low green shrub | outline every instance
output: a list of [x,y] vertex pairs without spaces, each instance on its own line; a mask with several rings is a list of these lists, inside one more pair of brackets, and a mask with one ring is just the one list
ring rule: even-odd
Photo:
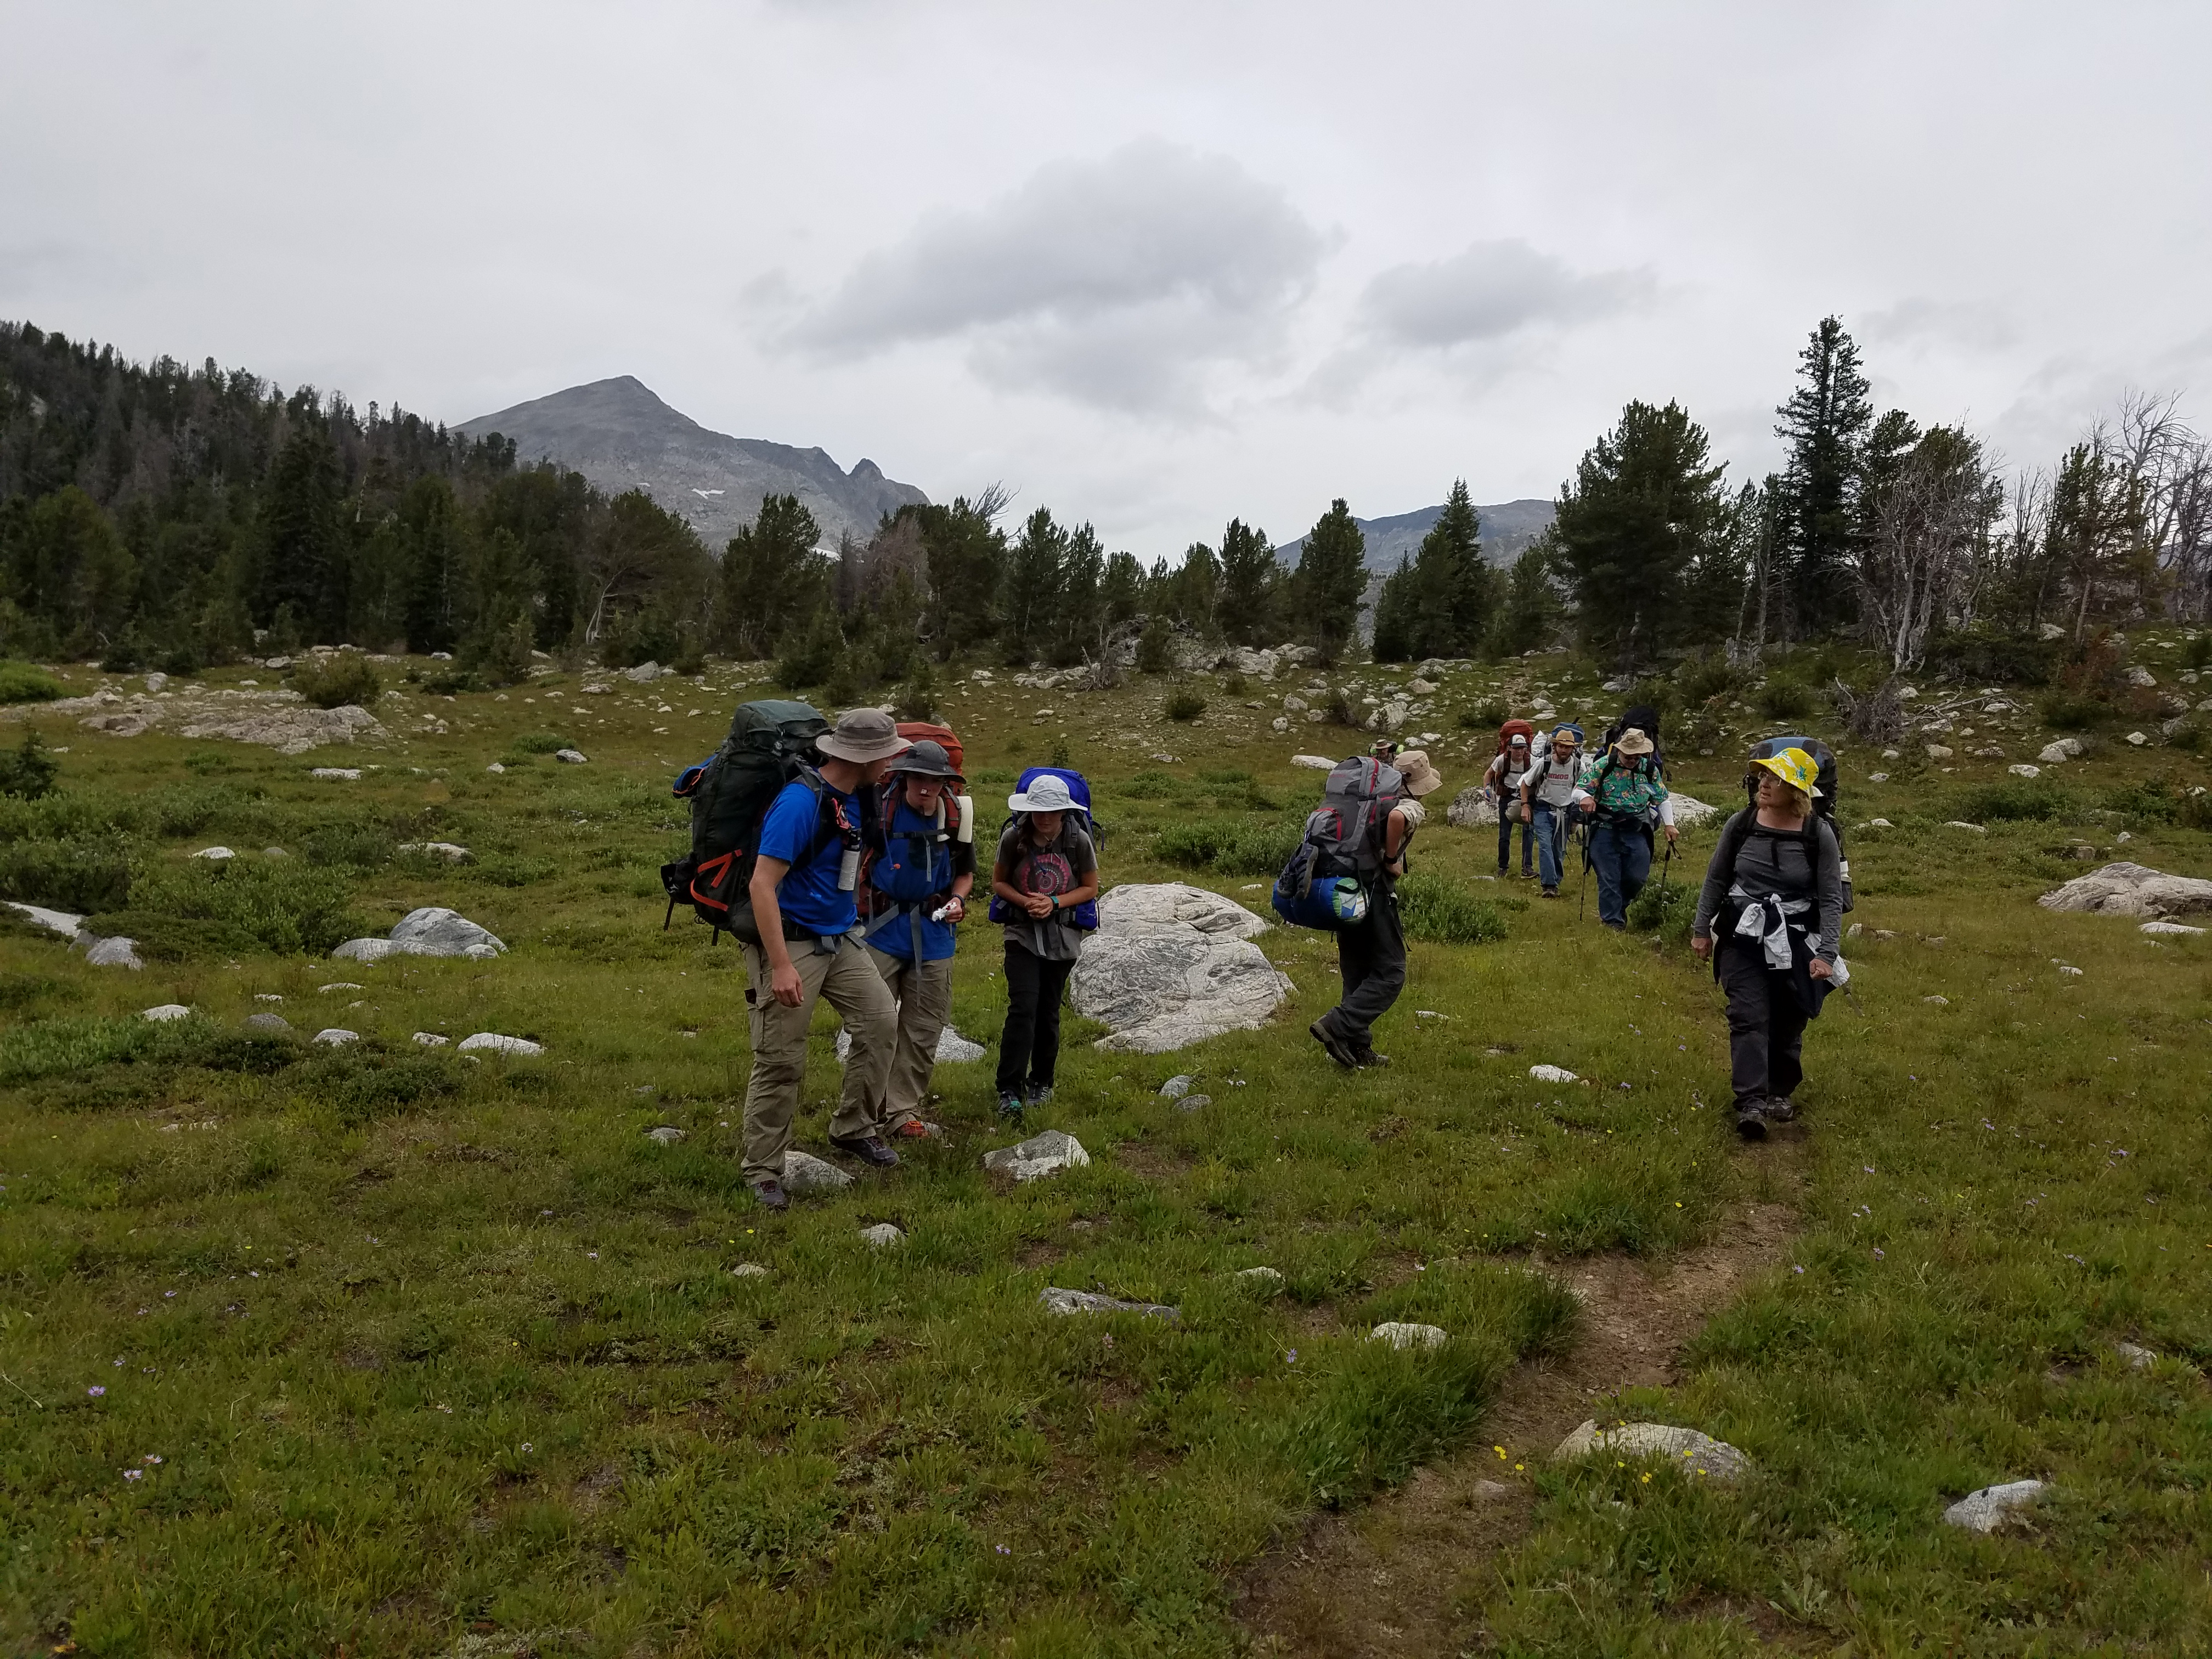
[[1937,677],[1976,684],[2049,684],[2056,673],[2063,654],[2059,643],[2032,640],[2019,629],[1979,623],[1968,629],[1939,634],[1929,643],[1925,668]]
[[2183,666],[2199,671],[2212,666],[2212,631],[2201,631],[2190,635],[2185,642],[2180,653]]
[[59,763],[52,757],[37,732],[27,731],[16,750],[0,752],[0,794],[23,799],[40,799],[54,793],[60,770]]
[[1170,720],[1184,723],[1194,722],[1202,716],[1207,705],[1204,696],[1192,690],[1182,689],[1172,693],[1166,701],[1164,712]]
[[358,653],[340,651],[324,657],[309,657],[299,659],[289,674],[289,684],[308,702],[324,710],[350,705],[367,707],[375,702],[383,688],[374,666]]
[[1192,819],[1168,826],[1155,836],[1152,851],[1164,861],[1194,869],[1208,868],[1230,875],[1275,875],[1287,861],[1302,838],[1303,823],[1243,818]]
[[1748,678],[1743,669],[1729,660],[1724,653],[1714,652],[1686,662],[1676,672],[1677,681],[1685,704],[1694,708],[1717,698],[1739,696]]
[[82,914],[118,908],[126,902],[132,884],[130,863],[123,847],[112,842],[71,839],[0,842],[0,897]]
[[1455,945],[1490,943],[1504,939],[1510,931],[1503,911],[1498,904],[1442,876],[1415,872],[1397,883],[1397,894],[1401,920],[1407,937],[1424,942]]
[[550,733],[540,732],[520,735],[511,740],[510,748],[518,752],[527,754],[550,754],[571,745],[569,739]]
[[0,704],[14,704],[58,700],[68,695],[68,690],[59,680],[29,664],[13,661],[0,661]]
[[1507,705],[1501,701],[1492,699],[1462,709],[1457,718],[1459,726],[1464,729],[1494,732],[1510,717]]
[[1129,799],[1173,799],[1183,793],[1184,787],[1181,780],[1168,773],[1155,769],[1149,769],[1136,775],[1126,782],[1116,787],[1115,793]]
[[2078,815],[2089,803],[2063,785],[2045,780],[2008,778],[1972,787],[1952,798],[1948,813],[1949,818],[1978,823],[2065,819]]
[[2039,715],[2045,725],[2059,731],[2081,731],[2089,729],[2111,714],[2109,706],[2098,698],[2081,692],[2063,690],[2046,694],[2039,702]]
[[1771,675],[1756,694],[1756,707],[1771,719],[1784,720],[1801,720],[1815,713],[1820,698],[1812,686],[1792,678]]
[[350,884],[334,870],[311,866],[301,860],[256,859],[216,863],[195,860],[149,862],[133,873],[127,906],[98,911],[92,919],[94,932],[129,935],[157,957],[173,960],[234,955],[243,951],[320,954],[366,929],[350,909]]

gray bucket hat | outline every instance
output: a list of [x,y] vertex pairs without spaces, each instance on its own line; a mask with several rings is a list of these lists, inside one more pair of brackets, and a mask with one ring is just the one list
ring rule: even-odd
[[862,708],[848,710],[840,715],[830,732],[817,740],[817,748],[826,756],[849,762],[864,763],[900,754],[909,746],[908,740],[899,736],[892,716],[880,708]]
[[888,769],[892,774],[911,774],[930,778],[957,781],[962,776],[952,765],[945,747],[933,740],[925,739],[915,742],[893,762]]

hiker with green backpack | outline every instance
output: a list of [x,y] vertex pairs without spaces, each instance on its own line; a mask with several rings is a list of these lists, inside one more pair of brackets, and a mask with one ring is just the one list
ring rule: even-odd
[[1763,1139],[1771,1123],[1789,1121],[1797,1115],[1794,1093],[1802,1082],[1802,1048],[1805,1026],[1820,1011],[1827,993],[1849,977],[1837,951],[1844,901],[1843,865],[1838,836],[1814,804],[1821,799],[1815,762],[1805,749],[1790,747],[1752,758],[1753,803],[1728,821],[1708,869],[1692,928],[1692,949],[1700,959],[1710,959],[1726,994],[1736,1128],[1746,1139]]

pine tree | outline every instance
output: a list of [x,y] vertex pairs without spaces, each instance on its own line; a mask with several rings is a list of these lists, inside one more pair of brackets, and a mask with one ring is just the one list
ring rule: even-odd
[[328,423],[310,404],[307,416],[285,442],[272,469],[265,498],[258,613],[270,617],[282,605],[290,605],[314,641],[336,643],[343,637],[346,608],[339,529],[341,485],[337,458]]
[[758,659],[771,657],[785,644],[787,635],[809,620],[828,590],[829,561],[817,548],[821,536],[815,518],[794,495],[764,495],[757,518],[728,541],[720,568],[714,633],[718,644],[740,656]]
[[1420,592],[1419,577],[1410,556],[1402,553],[1397,569],[1384,580],[1375,608],[1372,653],[1376,662],[1402,663],[1421,656],[1419,621]]
[[1220,578],[1218,612],[1224,637],[1236,643],[1261,646],[1279,638],[1277,612],[1281,570],[1265,532],[1233,519],[1224,529],[1219,556]]
[[1182,564],[1171,579],[1170,612],[1180,624],[1202,635],[1211,637],[1217,634],[1217,616],[1221,596],[1221,566],[1213,550],[1204,544],[1194,544],[1188,549]]
[[1082,662],[1088,653],[1101,648],[1105,617],[1101,589],[1105,563],[1103,550],[1093,527],[1086,522],[1071,534],[1062,567],[1061,590],[1057,615],[1054,621],[1052,659],[1061,665]]
[[1302,619],[1304,634],[1328,663],[1338,660],[1355,637],[1367,582],[1364,537],[1344,498],[1337,498],[1306,536],[1293,579],[1295,606]]
[[1551,580],[1548,550],[1540,544],[1524,550],[1516,560],[1505,583],[1504,599],[1492,625],[1490,646],[1498,656],[1515,656],[1547,644],[1559,613],[1559,598]]
[[1801,356],[1800,386],[1778,410],[1775,434],[1788,444],[1786,528],[1789,584],[1799,632],[1808,635],[1825,633],[1848,623],[1853,614],[1855,559],[1858,537],[1858,501],[1864,480],[1873,408],[1856,346],[1837,318],[1830,315],[1814,328]]
[[1691,619],[1686,613],[1685,575],[1694,562],[1725,538],[1729,503],[1720,483],[1725,465],[1710,463],[1708,435],[1677,404],[1662,409],[1633,401],[1626,406],[1619,423],[1582,457],[1574,480],[1562,486],[1551,535],[1552,562],[1571,589],[1586,646],[1626,676],[1682,636]]
[[1104,623],[1109,629],[1119,628],[1131,622],[1145,610],[1146,580],[1143,568],[1133,556],[1123,550],[1109,556],[1101,583],[1100,592]]
[[1017,666],[1041,658],[1050,649],[1052,626],[1060,599],[1070,534],[1055,523],[1048,509],[1040,507],[1029,517],[1008,552],[1001,597],[1000,640],[1006,662]]
[[999,604],[1007,560],[1006,538],[994,521],[1005,507],[1005,494],[994,487],[972,503],[962,496],[947,507],[935,505],[900,508],[902,515],[911,514],[921,526],[933,603],[931,624],[941,661],[994,637],[1000,626]]
[[1423,538],[1416,565],[1432,567],[1423,584],[1424,604],[1437,606],[1423,641],[1423,655],[1462,656],[1478,652],[1486,639],[1498,601],[1497,578],[1480,557],[1480,520],[1464,478],[1455,479],[1438,520]]

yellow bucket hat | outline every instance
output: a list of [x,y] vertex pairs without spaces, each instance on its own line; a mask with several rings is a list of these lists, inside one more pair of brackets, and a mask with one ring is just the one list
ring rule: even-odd
[[1753,759],[1753,764],[1767,769],[1781,781],[1812,798],[1818,798],[1820,793],[1815,786],[1817,769],[1812,758],[1805,750],[1793,746],[1784,749],[1779,755]]

